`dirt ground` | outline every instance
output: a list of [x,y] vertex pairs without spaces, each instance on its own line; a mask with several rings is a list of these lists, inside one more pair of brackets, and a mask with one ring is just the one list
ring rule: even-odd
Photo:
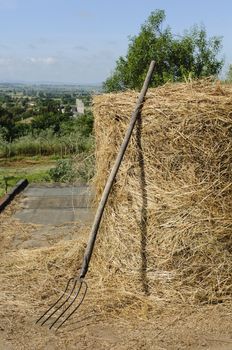
[[[50,241],[50,246],[43,247],[43,244],[35,246],[25,244],[38,229],[37,225],[23,224],[11,217],[18,205],[17,199],[0,217],[0,350],[41,350],[66,349],[70,350],[87,349],[104,350],[109,349],[128,350],[132,349],[145,350],[169,350],[186,349],[195,350],[199,349],[222,350],[232,349],[232,311],[229,304],[207,305],[203,306],[189,305],[175,305],[163,302],[157,302],[155,314],[150,315],[149,308],[141,303],[136,313],[136,307],[132,307],[133,312],[128,312],[122,298],[115,299],[113,291],[111,298],[105,298],[103,289],[98,290],[96,278],[90,271],[87,280],[90,288],[86,298],[79,312],[75,314],[66,325],[57,332],[48,330],[48,328],[35,325],[35,321],[39,316],[56,298],[65,285],[65,281],[71,272],[75,269],[73,257],[69,252],[73,249],[73,241],[66,239],[67,235],[72,236],[74,240],[79,226],[59,228],[57,239]],[[84,242],[80,242],[80,256],[77,260],[82,258]],[[88,236],[87,232],[81,239],[86,242]]]

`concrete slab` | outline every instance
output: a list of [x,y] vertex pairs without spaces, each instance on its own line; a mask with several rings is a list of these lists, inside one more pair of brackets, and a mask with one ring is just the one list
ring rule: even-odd
[[75,186],[71,186],[60,184],[51,184],[35,185],[31,184],[24,190],[24,195],[30,197],[43,197],[48,195],[53,197],[60,196],[69,196],[79,195],[84,193],[88,193],[90,196],[91,192],[89,186],[85,185]]
[[49,185],[29,185],[22,195],[24,195],[21,201],[21,209],[15,214],[15,218],[19,219],[24,222],[45,225],[58,225],[73,222],[77,222],[84,225],[91,224],[92,220],[93,220],[94,210],[91,206],[92,194],[90,188],[87,186],[71,186],[57,185],[53,186]]
[[90,224],[92,220],[94,212],[93,209],[89,209],[83,208],[71,210],[64,208],[59,209],[23,209],[22,211],[15,214],[15,218],[17,218],[24,222],[45,225],[58,225],[73,222],[78,222],[81,224]]

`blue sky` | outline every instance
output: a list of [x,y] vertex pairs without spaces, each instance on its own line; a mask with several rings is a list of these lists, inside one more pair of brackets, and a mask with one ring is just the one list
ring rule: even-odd
[[232,27],[231,23],[232,9],[232,0],[97,0],[0,0],[0,81],[33,81],[70,82],[80,84],[103,82],[114,68],[116,59],[121,55],[125,55],[128,47],[128,37],[138,33],[141,25],[146,20],[150,13],[156,9],[164,9],[166,13],[166,24],[170,25],[174,33],[179,34],[195,24],[204,24],[209,36],[223,36],[223,47],[222,51],[227,65],[232,62]]

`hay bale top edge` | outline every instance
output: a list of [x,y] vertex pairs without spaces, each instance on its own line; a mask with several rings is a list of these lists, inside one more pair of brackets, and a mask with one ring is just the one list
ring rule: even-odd
[[[163,98],[168,101],[176,101],[178,95],[184,101],[194,101],[199,100],[206,101],[210,99],[214,102],[216,98],[222,100],[228,99],[232,104],[232,84],[225,84],[220,81],[207,78],[207,79],[196,80],[187,82],[173,83],[169,82],[161,86],[154,88],[149,88],[146,97],[145,101],[152,99],[156,97]],[[94,96],[93,101],[93,105],[100,103],[108,103],[111,101],[121,100],[122,105],[124,103],[129,104],[134,102],[138,96],[140,92],[133,90],[127,90],[122,92],[108,93],[103,94]]]

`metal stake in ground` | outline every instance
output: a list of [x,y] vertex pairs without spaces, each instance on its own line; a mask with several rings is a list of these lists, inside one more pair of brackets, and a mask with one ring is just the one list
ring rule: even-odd
[[[90,234],[88,243],[85,252],[81,269],[80,274],[70,279],[67,284],[64,292],[60,298],[38,319],[36,323],[41,322],[42,325],[49,321],[53,315],[57,316],[50,326],[50,329],[58,323],[58,327],[55,329],[59,329],[81,305],[85,297],[87,290],[87,283],[83,280],[88,271],[89,264],[91,259],[98,231],[107,201],[113,184],[128,145],[137,119],[141,110],[142,106],[149,84],[151,80],[155,65],[155,61],[151,61],[149,69],[141,91],[139,96],[126,133],[113,167],[106,184],[99,204],[96,212],[95,217]],[[71,312],[71,309],[75,302],[78,303]]]

